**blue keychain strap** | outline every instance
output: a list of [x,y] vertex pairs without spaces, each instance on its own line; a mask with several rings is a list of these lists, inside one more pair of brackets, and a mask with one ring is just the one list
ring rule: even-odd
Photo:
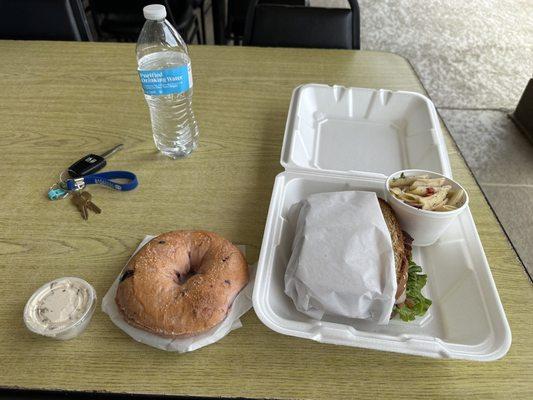
[[[70,179],[66,181],[66,186],[68,190],[81,190],[87,185],[94,184],[98,184],[107,186],[115,190],[122,191],[128,191],[132,190],[138,186],[138,181],[136,175],[128,171],[109,171],[102,173],[87,175],[83,177],[75,179]],[[116,179],[126,180],[129,182],[121,183],[114,181]]]

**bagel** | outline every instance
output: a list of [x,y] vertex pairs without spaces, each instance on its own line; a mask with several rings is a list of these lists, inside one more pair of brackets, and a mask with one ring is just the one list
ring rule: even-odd
[[159,235],[143,246],[131,259],[126,266],[120,278],[115,298],[115,302],[128,323],[144,330],[164,337],[173,338],[192,336],[209,330],[224,320],[235,298],[248,282],[249,278],[247,262],[239,249],[230,242],[217,234],[205,231],[174,231]]

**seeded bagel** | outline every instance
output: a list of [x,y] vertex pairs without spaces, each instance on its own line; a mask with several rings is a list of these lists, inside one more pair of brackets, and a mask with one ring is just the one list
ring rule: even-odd
[[196,335],[212,328],[224,320],[237,294],[245,287],[249,279],[248,268],[245,258],[236,246],[217,234],[205,231],[174,231],[159,235],[141,248],[128,263],[120,279],[115,299],[117,305],[128,323],[139,328],[164,337],[174,338]]

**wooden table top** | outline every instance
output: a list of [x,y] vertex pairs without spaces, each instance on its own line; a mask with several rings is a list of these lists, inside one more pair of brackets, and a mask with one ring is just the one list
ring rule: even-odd
[[[242,319],[244,325],[216,344],[182,355],[157,350],[131,340],[98,308],[85,334],[65,343],[33,335],[24,326],[21,315],[26,301],[36,288],[59,276],[78,276],[92,283],[101,299],[143,236],[179,228],[199,228],[216,231],[234,242],[248,245],[251,263],[257,259],[275,175],[282,170],[279,160],[285,121],[293,87],[308,82],[425,92],[407,60],[393,54],[362,51],[273,49],[191,46],[194,79],[194,107],[201,131],[199,148],[190,159],[174,161],[158,155],[152,141],[148,112],[137,76],[133,44],[121,44],[0,41],[0,98],[1,194],[0,267],[0,387],[270,398],[406,398],[532,398],[533,344],[533,290],[516,256],[447,131],[446,138],[454,176],[467,188],[471,197],[471,207],[513,334],[513,344],[505,359],[488,363],[433,359],[317,343],[275,333],[264,326],[251,310]],[[108,168],[132,170],[138,174],[140,188],[125,194],[102,188],[91,189],[94,200],[104,212],[83,222],[69,201],[49,202],[44,193],[68,164],[88,152],[101,152],[123,141],[125,149],[110,159]]]

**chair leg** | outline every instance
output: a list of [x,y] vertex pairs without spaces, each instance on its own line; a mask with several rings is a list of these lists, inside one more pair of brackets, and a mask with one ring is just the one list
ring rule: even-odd
[[195,20],[196,35],[198,44],[202,44],[201,35],[199,24],[199,22],[197,18]]
[[205,19],[204,0],[201,4],[200,6],[201,18],[201,25],[203,41],[203,44],[207,44],[206,32],[205,23]]

